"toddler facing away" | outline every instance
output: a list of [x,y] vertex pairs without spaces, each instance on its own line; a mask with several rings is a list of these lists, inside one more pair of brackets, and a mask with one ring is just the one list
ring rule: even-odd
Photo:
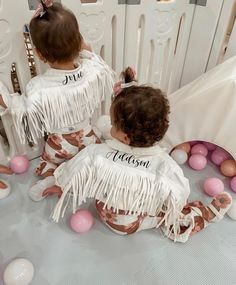
[[79,27],[75,16],[72,12],[61,5],[50,0],[43,0],[35,12],[29,26],[32,40],[37,56],[50,66],[46,72],[35,77],[27,84],[25,94],[18,96],[16,94],[10,95],[1,83],[0,90],[0,103],[4,112],[6,108],[12,113],[14,124],[22,142],[25,143],[27,138],[29,142],[36,144],[39,138],[48,135],[40,163],[35,173],[43,178],[30,188],[29,195],[32,200],[39,201],[43,199],[42,193],[45,188],[52,186],[55,182],[53,175],[54,170],[63,162],[70,159],[86,146],[92,143],[100,143],[91,126],[90,121],[94,112],[105,98],[111,94],[114,83],[114,73],[99,56],[93,53],[83,40],[79,31]]
[[164,136],[168,128],[169,102],[161,90],[146,86],[137,86],[132,69],[128,68],[123,74],[124,82],[119,82],[115,87],[115,95],[110,110],[112,126],[111,133],[113,139],[101,144],[94,144],[87,147],[69,161],[60,165],[54,173],[56,185],[44,190],[44,195],[58,193],[61,197],[56,206],[52,217],[54,221],[58,222],[59,218],[63,216],[71,198],[73,205],[73,213],[88,198],[96,198],[96,208],[101,219],[111,230],[122,235],[129,234],[143,230],[160,227],[166,236],[175,241],[186,242],[190,236],[206,227],[210,224],[221,220],[232,204],[232,198],[228,193],[224,192],[214,197],[211,203],[205,206],[201,201],[187,202],[190,192],[189,181],[184,176],[180,167],[158,143]]

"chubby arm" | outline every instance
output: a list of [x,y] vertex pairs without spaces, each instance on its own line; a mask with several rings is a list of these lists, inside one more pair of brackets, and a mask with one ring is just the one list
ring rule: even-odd
[[92,49],[90,45],[84,41],[84,40],[83,38],[81,46],[81,50],[87,50],[91,52],[92,52]]

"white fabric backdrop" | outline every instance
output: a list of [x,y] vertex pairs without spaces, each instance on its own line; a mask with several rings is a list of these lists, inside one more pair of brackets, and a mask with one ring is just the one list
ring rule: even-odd
[[175,92],[169,95],[170,105],[171,105],[170,126],[164,139],[161,144],[170,150],[176,145],[187,141],[196,140],[201,140],[211,142],[226,149],[236,160],[236,137],[235,133],[236,115],[236,57],[233,57],[217,66],[194,81]]

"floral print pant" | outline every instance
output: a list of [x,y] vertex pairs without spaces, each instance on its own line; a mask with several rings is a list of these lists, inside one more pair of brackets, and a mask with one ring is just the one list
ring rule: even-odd
[[100,143],[100,141],[93,131],[84,136],[84,132],[85,131],[81,130],[76,132],[68,134],[50,134],[47,139],[42,156],[41,157],[39,166],[36,168],[35,173],[36,175],[46,177],[52,175],[55,169],[63,162],[70,159],[86,146],[92,143]]
[[[161,213],[157,216],[139,215],[127,215],[124,210],[114,211],[111,207],[111,209],[104,208],[104,203],[97,200],[96,203],[96,208],[99,215],[103,222],[112,230],[117,233],[121,235],[131,234],[139,231],[152,228],[156,228],[160,222],[162,217],[163,217],[163,213]],[[186,242],[191,235],[200,231],[207,226],[210,222],[215,222],[216,218],[214,214],[210,211],[208,207],[203,205],[203,203],[199,201],[196,201],[189,203],[184,207],[180,216],[180,221],[181,225],[180,230],[178,237],[174,237],[173,234],[168,235],[170,228],[168,229],[161,225],[160,226],[164,233],[170,238],[176,241],[182,242]],[[221,209],[225,209],[232,201],[223,193],[211,202],[215,209],[220,212]]]

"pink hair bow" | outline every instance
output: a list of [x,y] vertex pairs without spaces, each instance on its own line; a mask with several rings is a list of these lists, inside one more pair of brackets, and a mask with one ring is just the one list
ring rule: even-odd
[[[34,13],[32,18],[37,18],[38,16],[42,17],[45,13],[47,11],[45,11],[43,6],[42,3],[39,3],[39,4]],[[42,0],[43,4],[47,7],[51,7],[53,4],[53,0]]]
[[[132,86],[136,86],[138,85],[137,81],[134,80],[128,83],[124,83],[123,81],[119,81],[115,83],[113,88],[114,96],[116,96],[120,94],[122,90],[122,89],[127,88]],[[131,72],[132,72],[132,77],[135,78],[136,74],[136,70],[135,72],[134,68],[129,67]]]
[[113,88],[114,96],[116,96],[120,94],[123,89],[133,86],[137,86],[138,85],[137,81],[134,81],[127,83],[122,82],[124,81],[120,81],[115,83]]
[[121,93],[122,89],[121,87],[122,81],[118,81],[120,82],[116,82],[114,85],[113,90],[114,96],[116,96]]

